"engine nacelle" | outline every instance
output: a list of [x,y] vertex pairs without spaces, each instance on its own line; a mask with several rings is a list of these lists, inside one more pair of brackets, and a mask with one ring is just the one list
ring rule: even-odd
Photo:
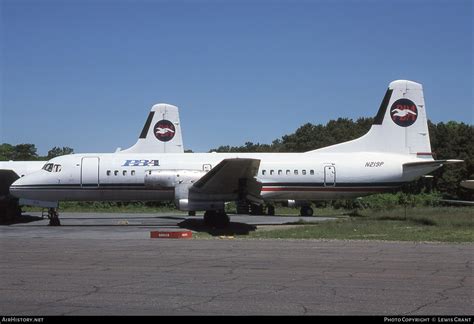
[[203,176],[206,172],[202,171],[192,170],[151,170],[146,173],[144,181],[145,187],[150,188],[166,188],[175,187],[179,185],[187,185],[191,186],[193,184]]

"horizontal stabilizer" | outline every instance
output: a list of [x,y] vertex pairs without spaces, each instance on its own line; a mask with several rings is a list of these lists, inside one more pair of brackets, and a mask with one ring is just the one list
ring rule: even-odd
[[465,161],[461,160],[455,160],[452,159],[448,160],[440,160],[424,161],[414,162],[404,163],[403,166],[404,168],[417,167],[439,167],[448,164],[461,163]]
[[461,182],[461,186],[468,189],[474,190],[474,180],[465,180]]
[[470,206],[474,206],[474,201],[468,201],[454,200],[450,200],[442,199],[438,201],[444,203],[448,204],[461,205]]
[[261,184],[254,179],[257,175],[260,163],[260,160],[256,159],[240,158],[234,158],[232,159],[225,159],[203,176],[190,188],[190,192],[209,195],[231,195],[235,197],[235,199],[239,198],[239,195],[248,195],[256,197],[260,195]]

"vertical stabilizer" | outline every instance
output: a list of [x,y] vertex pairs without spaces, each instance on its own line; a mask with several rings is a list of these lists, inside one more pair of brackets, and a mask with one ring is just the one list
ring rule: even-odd
[[117,153],[183,153],[184,151],[178,108],[175,106],[167,104],[157,104],[152,107],[138,140],[135,145]]
[[368,133],[361,137],[354,140],[319,149],[311,152],[383,152],[391,153],[408,154],[420,157],[426,157],[431,158],[431,148],[422,85],[413,81],[403,80],[399,80],[391,82],[383,99],[380,108]]

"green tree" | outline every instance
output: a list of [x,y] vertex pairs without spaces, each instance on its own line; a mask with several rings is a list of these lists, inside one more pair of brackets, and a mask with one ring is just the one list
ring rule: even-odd
[[46,159],[48,160],[58,156],[66,155],[74,153],[74,151],[72,148],[68,147],[62,147],[62,148],[54,146],[50,151],[49,149]]
[[12,160],[14,157],[15,150],[14,146],[11,145],[6,143],[4,143],[0,145],[0,161],[5,161]]
[[38,156],[36,152],[37,152],[37,150],[34,144],[19,144],[15,146],[14,147],[14,151],[12,159],[18,161],[26,161],[37,160]]
[[460,159],[465,161],[462,164],[448,165],[434,172],[434,187],[439,191],[447,198],[474,199],[472,191],[462,188],[459,184],[462,180],[474,178],[474,127],[461,122],[450,121],[446,123],[430,124],[429,123],[432,149],[437,159]]
[[211,149],[210,152],[218,152],[222,153],[231,152],[243,152],[247,153],[252,152],[273,152],[274,150],[272,146],[273,145],[263,144],[258,144],[260,143],[255,144],[251,142],[246,142],[245,145],[241,146],[231,146],[227,145],[223,146],[220,146],[216,149]]

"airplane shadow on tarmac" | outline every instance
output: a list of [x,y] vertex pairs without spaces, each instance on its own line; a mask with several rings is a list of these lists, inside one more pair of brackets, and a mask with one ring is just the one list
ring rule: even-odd
[[235,222],[230,222],[225,228],[211,227],[204,224],[204,220],[200,219],[187,219],[177,224],[179,227],[191,230],[197,232],[203,232],[208,233],[213,236],[220,236],[243,235],[248,235],[252,231],[254,231],[258,228],[254,225],[251,225],[243,223]]
[[43,220],[44,218],[36,216],[26,215],[22,215],[20,216],[16,216],[12,218],[8,219],[2,219],[4,218],[0,217],[0,225],[13,225],[15,224],[28,223]]
[[[209,226],[205,224],[203,219],[186,219],[183,217],[157,217],[160,218],[164,218],[178,220],[176,221],[183,220],[175,225],[180,226],[178,227],[198,232],[203,232],[215,236],[248,235],[251,231],[255,231],[257,228],[256,226],[238,222],[230,222],[226,227],[222,228]],[[26,223],[32,223],[38,221],[44,220],[44,217],[34,216],[26,214],[26,215],[17,216],[8,220],[0,220],[0,225],[10,225]],[[71,224],[62,226],[83,227],[93,227],[122,226],[124,225],[110,224]],[[156,224],[145,224],[137,224],[137,226],[163,226]],[[111,219],[109,218],[89,217],[88,219]],[[41,224],[35,224],[30,226],[48,226],[43,223]],[[127,225],[131,227],[135,225]],[[69,221],[72,218],[68,218]],[[85,218],[81,218],[82,221]],[[169,225],[168,223],[163,225]]]

